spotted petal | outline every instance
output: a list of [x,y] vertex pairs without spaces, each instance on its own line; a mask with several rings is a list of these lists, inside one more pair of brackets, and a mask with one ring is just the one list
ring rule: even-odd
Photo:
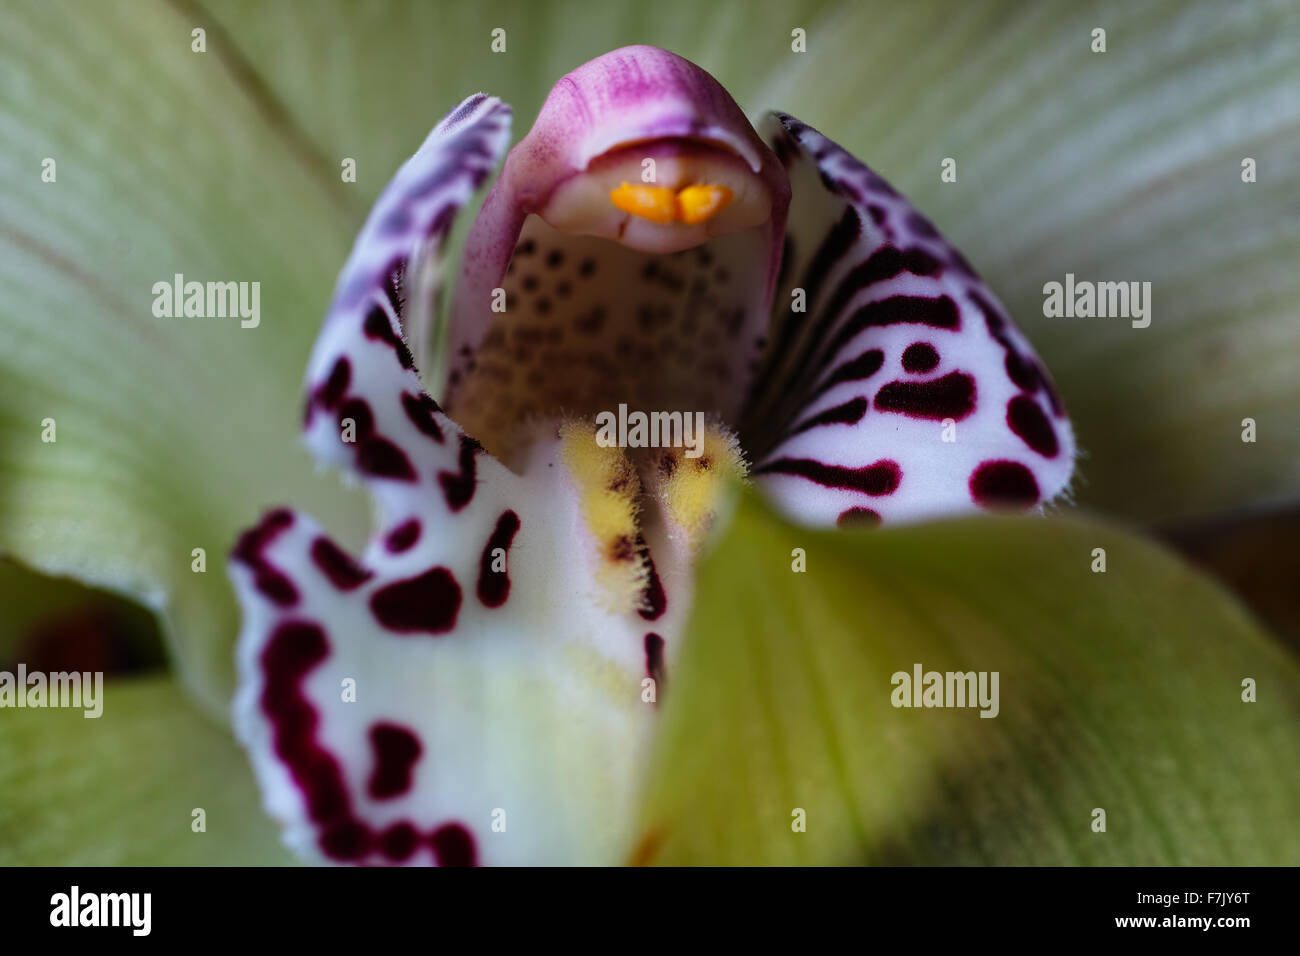
[[361,478],[377,503],[376,531],[360,558],[347,553],[311,516],[273,510],[235,548],[232,574],[245,614],[239,649],[240,687],[234,707],[236,730],[252,757],[269,812],[283,823],[287,843],[307,858],[352,862],[507,863],[615,858],[633,800],[637,747],[654,710],[641,684],[658,667],[663,643],[646,631],[649,618],[667,617],[664,604],[609,607],[595,591],[606,556],[591,548],[577,513],[582,504],[560,436],[539,443],[522,475],[507,470],[446,416],[420,385],[402,330],[396,278],[411,274],[413,257],[436,253],[456,211],[505,146],[508,114],[497,101],[479,95],[452,112],[383,193],[343,272],[308,373],[306,439],[314,454]]
[[1033,508],[1063,492],[1071,476],[1075,448],[1071,427],[1045,369],[991,292],[966,261],[906,199],[841,147],[790,116],[775,113],[768,121],[768,135],[790,176],[792,197],[783,288],[778,295],[768,359],[754,386],[741,440],[755,457],[757,481],[790,517],[815,524],[899,522],[1002,505]]

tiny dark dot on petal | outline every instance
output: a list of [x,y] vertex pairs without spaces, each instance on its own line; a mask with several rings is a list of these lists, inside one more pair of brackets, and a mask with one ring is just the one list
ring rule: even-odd
[[299,596],[297,589],[289,578],[277,569],[263,561],[256,569],[254,575],[254,585],[258,591],[280,607],[290,607],[297,603]]
[[373,434],[373,416],[368,404],[362,399],[354,398],[346,400],[340,407],[338,414],[340,431],[346,429],[349,421],[353,424],[353,437],[358,441],[363,440]]
[[838,528],[873,528],[879,526],[881,522],[881,517],[876,511],[863,507],[852,507],[840,513],[836,523]]
[[406,481],[414,481],[416,477],[415,471],[403,450],[390,441],[380,436],[373,436],[361,442],[357,453],[357,466],[362,472],[377,477]]
[[387,858],[395,862],[402,862],[410,858],[419,841],[418,831],[408,822],[399,822],[389,827],[380,834],[379,841],[381,850]]
[[1005,460],[994,460],[981,463],[972,474],[969,483],[973,500],[982,507],[991,508],[1001,507],[1027,509],[1037,503],[1039,498],[1039,489],[1033,474],[1024,464]]
[[658,683],[662,682],[664,669],[663,662],[664,639],[658,633],[650,632],[644,636],[644,645],[646,661],[646,674]]
[[333,408],[342,398],[350,382],[351,376],[351,369],[349,361],[346,357],[339,356],[319,393],[319,400],[321,405],[326,408]]
[[347,591],[352,590],[369,580],[371,572],[363,568],[349,555],[328,538],[319,535],[313,542],[311,548],[311,557],[317,567],[331,582],[338,590]]
[[367,787],[369,795],[376,800],[390,799],[410,791],[412,783],[413,770],[423,751],[421,742],[412,731],[399,725],[380,721],[370,728],[369,736],[375,763]]
[[499,517],[495,528],[484,547],[480,560],[480,570],[477,587],[477,593],[484,607],[494,608],[502,606],[508,597],[511,585],[508,570],[495,568],[497,551],[504,553],[508,551],[520,526],[518,515],[512,510],[506,510]]
[[459,824],[446,824],[430,834],[429,841],[441,866],[474,866],[478,863],[474,839],[467,829]]
[[1010,400],[1007,407],[1006,419],[1009,427],[1032,449],[1047,458],[1053,458],[1059,453],[1059,445],[1055,430],[1040,406],[1033,398],[1023,395],[1017,395]]
[[399,553],[405,551],[415,544],[421,534],[421,526],[418,519],[410,519],[393,529],[389,534],[385,543],[388,550],[393,553]]
[[403,407],[410,421],[425,435],[440,443],[444,441],[442,430],[434,415],[440,410],[436,402],[424,392],[417,394],[403,392],[402,397]]
[[370,607],[379,623],[389,630],[401,633],[418,633],[444,634],[454,629],[461,602],[461,590],[451,571],[439,565],[415,577],[395,582],[378,590],[371,596]]
[[332,826],[325,830],[320,839],[320,844],[325,853],[337,860],[355,860],[365,855],[371,846],[372,835],[365,825],[353,819],[349,819]]
[[933,346],[928,343],[913,343],[903,352],[902,364],[905,371],[913,373],[922,373],[930,371],[939,364],[940,358]]

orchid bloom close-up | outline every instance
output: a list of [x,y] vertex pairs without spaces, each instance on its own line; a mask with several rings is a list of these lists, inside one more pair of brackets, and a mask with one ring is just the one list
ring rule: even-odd
[[[342,272],[307,374],[306,439],[319,459],[356,472],[376,499],[377,529],[360,561],[345,552],[309,516],[274,510],[241,539],[234,555],[244,618],[235,724],[255,763],[268,805],[301,853],[351,862],[431,856],[441,862],[616,861],[639,763],[657,713],[643,697],[671,673],[693,587],[693,565],[728,479],[746,475],[794,520],[821,527],[902,522],[996,506],[1035,507],[1066,487],[1075,449],[1065,412],[1037,358],[967,261],[893,188],[829,139],[787,115],[773,114],[761,139],[723,88],[700,68],[662,49],[632,46],[601,56],[560,79],[531,130],[511,151],[466,240],[446,333],[449,354],[442,406],[425,393],[408,342],[439,321],[426,280],[459,211],[508,144],[510,109],[480,93],[453,108],[380,196]],[[602,441],[611,408],[660,425],[664,439]],[[673,419],[679,434],[702,425],[693,449],[670,443]],[[482,838],[496,811],[512,822],[498,840]],[[962,430],[961,442],[943,442],[941,423]],[[338,693],[351,678],[358,700]]]
[[745,2],[582,5],[568,2],[111,3],[13,3],[0,44],[0,170],[0,574],[0,860],[7,864],[705,865],[796,864],[1258,865],[1294,862],[1300,852],[1300,618],[1294,598],[1300,525],[1300,216],[1300,31],[1294,2],[1115,4]]

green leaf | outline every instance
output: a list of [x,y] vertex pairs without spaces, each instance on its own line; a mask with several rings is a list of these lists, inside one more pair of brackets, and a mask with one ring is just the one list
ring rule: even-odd
[[[757,113],[771,105],[750,95],[780,64],[798,56],[792,53],[790,31],[836,5],[830,0],[728,0],[702,5],[694,0],[657,0],[652,4],[625,2],[594,4],[586,0],[482,0],[472,3],[435,3],[407,0],[359,6],[349,0],[323,0],[297,8],[251,0],[219,3],[188,2],[181,5],[196,23],[215,24],[244,61],[254,64],[266,88],[328,157],[356,157],[359,190],[372,200],[397,166],[410,155],[445,111],[478,89],[501,97],[515,109],[516,138],[529,128],[545,96],[560,77],[585,62],[621,46],[646,43],[670,49],[712,71],[745,108]],[[493,32],[505,30],[505,52],[492,53]]]
[[[268,507],[288,501],[330,519],[331,528],[353,544],[363,540],[365,505],[316,473],[298,438],[301,376],[337,271],[357,224],[341,181],[328,186],[283,129],[268,120],[237,77],[215,53],[192,53],[189,21],[167,5],[32,3],[7,9],[0,47],[0,179],[0,334],[0,551],[45,574],[68,576],[140,600],[160,616],[182,679],[212,712],[224,718],[233,680],[232,644],[239,625],[223,562],[238,533]],[[178,273],[196,281],[260,281],[260,326],[241,329],[239,319],[156,318],[152,286]],[[192,571],[195,548],[205,551],[206,571]],[[54,182],[41,179],[46,158],[54,161]],[[52,418],[55,442],[43,441]]]
[[[425,0],[398,0],[361,6],[347,0],[321,0],[298,8],[252,0],[228,0],[219,4],[187,0],[179,6],[194,22],[212,28],[219,44],[256,76],[261,101],[283,110],[308,142],[337,169],[342,156],[356,159],[355,193],[368,205],[444,112],[479,89],[501,98],[513,108],[516,140],[530,128],[540,106],[556,81],[579,65],[619,47],[644,43],[672,50],[712,72],[755,119],[773,104],[755,93],[779,66],[792,59],[790,30],[836,7],[834,0],[723,0],[703,6],[694,0],[592,4],[589,0],[477,0],[473,3],[430,3]],[[452,264],[483,196],[464,209],[448,246]],[[505,52],[492,52],[494,30],[505,30]],[[753,30],[754,23],[773,24],[771,29]]]
[[[296,861],[279,842],[274,824],[261,812],[255,785],[243,754],[226,731],[200,715],[170,678],[105,682],[101,717],[86,719],[80,709],[3,709],[0,715],[0,865],[289,865]],[[194,809],[204,809],[206,832],[194,832]]]
[[[1290,1],[1126,3],[1115,2],[843,4],[809,25],[809,53],[777,60],[760,99],[789,110],[853,150],[914,200],[978,267],[1034,343],[1060,385],[1084,450],[1077,491],[1081,503],[1145,521],[1186,518],[1271,500],[1295,500],[1300,483],[1300,193],[1300,5]],[[1071,274],[1090,281],[1151,281],[1151,325],[1140,330],[1124,319],[1045,319],[1043,285]],[[944,157],[957,159],[957,182],[939,181]],[[1249,156],[1257,163],[1257,182],[1242,182],[1242,161]],[[1257,443],[1241,441],[1243,418],[1257,421]],[[1095,28],[1106,29],[1106,53],[1091,52]]]
[[[704,562],[686,645],[664,692],[664,722],[650,773],[641,833],[631,859],[669,864],[1288,864],[1300,858],[1300,720],[1300,667],[1218,587],[1158,547],[1109,526],[1078,520],[976,519],[853,535],[790,529],[747,498],[725,538]],[[987,720],[975,709],[893,707],[892,674],[924,671],[999,672],[999,713]],[[793,548],[806,549],[806,573],[791,572]],[[1244,678],[1256,681],[1258,702],[1242,702]],[[794,808],[806,811],[806,833],[792,832]],[[1096,548],[1106,549],[1106,572],[1091,571]],[[1106,832],[1091,829],[1096,807],[1106,811]]]

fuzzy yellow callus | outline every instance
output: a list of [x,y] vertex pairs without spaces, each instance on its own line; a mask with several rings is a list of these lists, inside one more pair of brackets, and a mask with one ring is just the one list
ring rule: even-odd
[[590,554],[597,587],[596,598],[609,610],[629,612],[641,608],[650,574],[643,545],[643,521],[665,531],[688,555],[695,550],[709,531],[727,485],[746,476],[747,467],[737,441],[729,431],[718,425],[705,425],[700,440],[689,445],[636,449],[630,454],[621,447],[600,440],[600,431],[592,421],[572,420],[559,426],[560,460],[570,474],[577,493],[579,517],[592,542]]
[[637,607],[648,573],[638,547],[638,512],[641,484],[635,468],[622,448],[601,446],[596,439],[596,428],[591,422],[571,421],[560,425],[561,459],[571,474],[577,490],[580,515],[593,540],[595,572],[600,596],[611,609],[629,609]]
[[685,533],[692,547],[698,544],[710,527],[724,489],[730,481],[745,478],[747,467],[736,438],[728,430],[716,425],[708,425],[705,431],[702,450],[698,457],[689,457],[683,448],[658,449],[651,483],[669,521]]

